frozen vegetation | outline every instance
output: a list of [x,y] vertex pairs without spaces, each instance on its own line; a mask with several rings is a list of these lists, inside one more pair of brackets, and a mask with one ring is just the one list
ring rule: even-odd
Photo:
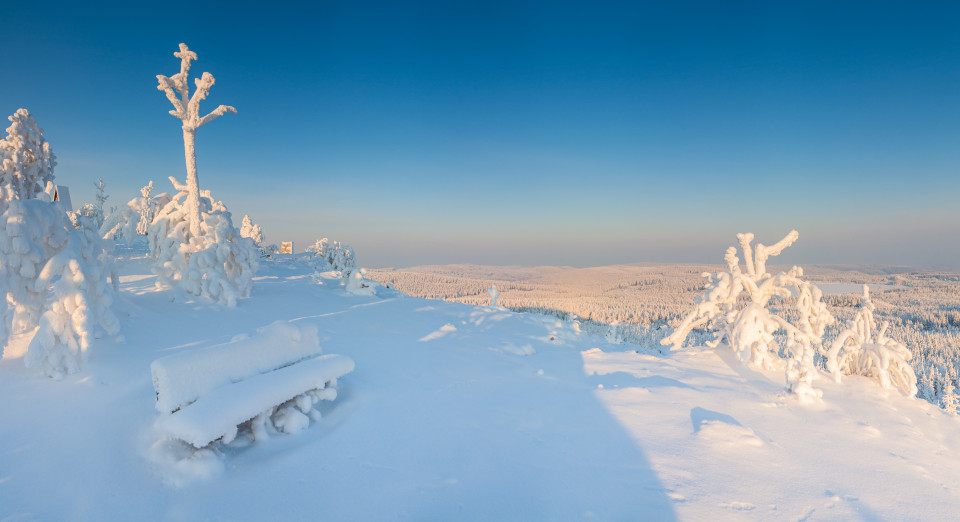
[[9,118],[11,124],[0,143],[0,278],[6,305],[0,308],[0,355],[15,335],[27,342],[25,365],[53,377],[61,377],[79,370],[95,337],[119,333],[119,324],[111,309],[113,289],[107,284],[108,245],[100,239],[94,219],[78,214],[70,215],[53,199],[55,156],[41,129],[27,110],[21,109]]
[[[600,335],[613,342],[625,342],[644,347],[655,346],[678,326],[708,285],[702,273],[719,273],[725,268],[720,265],[669,265],[636,264],[586,268],[459,265],[436,265],[391,269],[368,269],[367,276],[410,295],[485,306],[491,302],[487,290],[494,285],[499,289],[498,304],[512,310],[539,313],[577,322],[584,331]],[[889,323],[884,336],[903,344],[911,354],[909,362],[917,378],[918,397],[940,406],[954,394],[960,380],[960,273],[927,270],[905,267],[812,265],[804,268],[805,279],[823,289],[823,301],[838,322],[825,328],[824,339],[835,339],[846,324],[860,313],[863,285],[869,285],[874,319],[878,325]],[[769,310],[795,321],[796,296],[771,301]],[[686,343],[701,346],[714,338],[714,333],[705,329],[693,329]],[[777,273],[790,268],[772,265],[767,270]],[[826,369],[826,360],[818,356],[815,360],[820,368]]]
[[181,60],[180,72],[170,77],[158,75],[158,89],[164,92],[174,108],[168,112],[182,122],[182,126],[186,164],[186,183],[181,183],[171,176],[170,180],[177,192],[155,216],[148,231],[151,253],[157,260],[156,267],[160,284],[177,288],[188,295],[200,296],[228,306],[235,306],[238,298],[249,296],[252,286],[251,279],[260,254],[252,238],[245,237],[234,227],[231,216],[223,202],[213,199],[209,190],[200,190],[196,161],[195,141],[198,128],[227,113],[237,113],[236,109],[230,106],[221,105],[204,117],[199,115],[199,103],[207,97],[215,81],[210,73],[204,72],[200,78],[195,80],[196,89],[191,96],[189,85],[190,62],[197,59],[197,55],[181,42],[179,51],[173,55]]

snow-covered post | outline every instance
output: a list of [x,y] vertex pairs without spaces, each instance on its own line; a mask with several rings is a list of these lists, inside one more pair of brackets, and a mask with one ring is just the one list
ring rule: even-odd
[[189,49],[185,43],[179,43],[180,52],[175,52],[174,56],[181,59],[181,69],[179,73],[169,77],[157,74],[158,90],[163,91],[174,107],[170,114],[180,119],[182,124],[187,175],[186,179],[187,195],[186,203],[190,234],[194,237],[198,237],[200,233],[200,192],[196,164],[195,141],[197,129],[227,112],[237,113],[236,109],[231,106],[220,105],[215,110],[203,117],[199,117],[199,102],[206,98],[215,81],[214,77],[205,71],[200,79],[195,79],[196,90],[191,98],[189,94],[188,77],[191,60],[197,60],[197,54]]

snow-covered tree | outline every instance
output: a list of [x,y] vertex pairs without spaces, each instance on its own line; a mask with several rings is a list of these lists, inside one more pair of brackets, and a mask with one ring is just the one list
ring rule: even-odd
[[960,398],[958,398],[955,388],[952,382],[948,381],[945,387],[942,402],[942,407],[947,413],[956,414],[960,413]]
[[54,178],[53,171],[56,164],[55,156],[49,143],[45,140],[43,131],[37,124],[34,117],[22,107],[7,119],[12,123],[6,130],[6,135],[0,142],[0,212],[2,212],[4,203],[14,199],[33,199],[43,192],[48,182],[52,182]]
[[357,267],[353,248],[337,241],[329,242],[328,238],[321,238],[305,250],[313,253],[317,263],[315,267],[315,279],[319,280],[319,273],[327,271],[339,272],[342,284],[346,287],[347,291],[356,295],[374,295],[375,291],[371,281],[364,278],[365,270]]
[[317,257],[325,258],[327,254],[329,244],[329,240],[326,238],[323,238],[316,240],[314,244],[306,248],[306,251],[311,252]]
[[25,359],[26,366],[43,372],[52,377],[77,372],[87,357],[87,351],[98,330],[113,336],[119,331],[119,322],[110,309],[112,301],[112,289],[108,286],[103,268],[106,264],[107,247],[99,237],[98,231],[90,220],[79,217],[79,227],[68,234],[65,247],[47,260],[34,283],[35,290],[45,295],[44,311],[39,321],[39,328],[30,343]]
[[499,293],[496,285],[492,285],[488,290],[488,293],[490,297],[490,304],[489,306],[493,307],[497,307],[497,300],[499,296]]
[[868,286],[864,285],[860,310],[854,319],[848,322],[845,329],[841,331],[826,354],[827,368],[834,376],[835,380],[839,383],[842,374],[867,376],[873,378],[882,388],[898,388],[911,397],[917,394],[917,379],[914,371],[909,362],[912,356],[911,352],[901,343],[885,335],[889,324],[885,321],[877,332],[873,315],[874,305],[870,299]]
[[158,90],[163,91],[174,107],[169,113],[181,120],[183,134],[187,176],[185,185],[186,199],[184,203],[185,213],[188,219],[190,235],[196,237],[201,233],[201,225],[200,192],[196,164],[195,142],[197,129],[228,112],[237,113],[233,106],[220,105],[213,111],[203,117],[199,116],[199,103],[206,98],[215,82],[214,76],[205,71],[199,79],[195,79],[196,90],[190,97],[188,81],[191,60],[197,60],[197,54],[189,49],[186,44],[180,43],[179,50],[173,55],[181,60],[181,71],[171,77],[157,74]]
[[232,218],[225,205],[219,201],[215,201],[207,190],[201,191],[200,206],[201,215],[200,232],[197,236],[190,233],[189,214],[192,210],[184,203],[189,197],[187,188],[171,177],[171,181],[179,191],[157,215],[148,231],[148,241],[151,253],[156,259],[155,271],[159,277],[159,284],[178,288],[188,294],[203,297],[227,306],[235,306],[238,298],[249,296],[252,286],[252,278],[258,263],[259,253],[250,238],[242,238],[232,223]]
[[188,294],[204,297],[228,306],[235,306],[237,298],[248,296],[252,286],[252,277],[257,265],[258,253],[251,240],[241,237],[233,225],[230,214],[223,203],[212,199],[209,191],[200,189],[197,175],[195,146],[196,132],[199,127],[228,112],[237,113],[233,107],[222,105],[205,116],[199,116],[199,102],[206,98],[214,82],[214,77],[205,71],[195,82],[196,89],[191,97],[189,91],[188,80],[191,61],[197,59],[197,55],[181,42],[179,51],[173,55],[181,60],[181,71],[171,77],[158,75],[158,90],[164,91],[174,108],[170,113],[182,121],[187,176],[186,183],[180,183],[171,176],[170,181],[179,192],[156,216],[148,232],[151,253],[157,260],[156,270],[161,285],[175,286]]
[[[688,314],[672,334],[663,339],[661,343],[679,349],[692,330],[714,321],[718,331],[713,341],[706,343],[713,347],[725,340],[742,362],[773,370],[780,348],[774,334],[781,329],[786,332],[788,341],[785,349],[792,355],[785,371],[788,389],[802,399],[819,396],[819,392],[812,387],[816,372],[814,357],[827,325],[835,321],[822,301],[822,293],[817,287],[801,279],[803,272],[799,266],[773,276],[767,272],[766,263],[769,258],[778,255],[798,238],[798,232],[794,230],[772,246],[757,244],[755,250],[751,245],[755,235],[749,233],[737,235],[744,258],[743,270],[735,247],[729,247],[725,256],[729,271],[706,275],[711,283],[692,312]],[[769,311],[768,304],[772,298],[788,298],[797,294],[796,306],[799,317],[797,324],[793,324]]]
[[123,206],[116,209],[110,214],[99,229],[100,236],[106,239],[123,239],[128,245],[133,243],[137,237],[146,235],[155,214],[170,201],[169,195],[164,193],[152,198],[153,181],[141,189],[141,196],[133,198]]
[[[7,301],[14,304],[14,315],[6,306],[3,324],[0,328],[0,346],[6,346],[9,333],[27,333],[39,326],[30,343],[25,362],[28,367],[37,369],[51,376],[58,376],[77,371],[96,332],[115,334],[120,327],[110,309],[112,294],[103,271],[105,248],[98,238],[89,221],[80,216],[77,229],[58,205],[53,204],[50,194],[42,193],[35,199],[8,201],[0,220],[0,279],[5,284]],[[52,194],[52,183],[47,184]]]
[[95,190],[94,214],[91,220],[95,228],[98,229],[102,226],[105,218],[104,204],[109,197],[105,192],[105,184],[101,178],[98,178],[94,184]]
[[248,215],[244,215],[240,230],[240,234],[242,237],[249,238],[254,242],[257,247],[262,249],[263,244],[265,240],[261,225],[257,224],[254,224]]

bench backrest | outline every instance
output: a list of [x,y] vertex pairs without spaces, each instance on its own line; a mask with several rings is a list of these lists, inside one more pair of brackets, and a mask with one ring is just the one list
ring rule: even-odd
[[214,346],[181,352],[155,360],[150,367],[157,398],[156,407],[160,412],[169,413],[195,401],[202,395],[215,388],[245,379],[251,376],[268,372],[320,354],[317,328],[312,325],[302,325],[279,321],[259,329],[255,335]]

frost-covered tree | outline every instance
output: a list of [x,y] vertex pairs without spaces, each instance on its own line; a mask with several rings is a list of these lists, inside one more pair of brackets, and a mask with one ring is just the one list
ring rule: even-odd
[[315,268],[315,279],[319,280],[319,273],[327,271],[339,272],[342,284],[346,287],[347,291],[356,295],[373,295],[375,291],[371,281],[364,278],[365,270],[357,267],[355,255],[353,248],[337,241],[329,242],[328,238],[322,238],[309,247],[307,251],[312,252],[317,262]]
[[3,212],[3,204],[14,199],[34,199],[44,192],[46,185],[54,179],[53,171],[56,164],[55,156],[49,143],[45,140],[43,131],[37,124],[34,117],[22,107],[7,119],[12,123],[6,130],[6,135],[0,142],[0,212]]
[[[679,349],[692,330],[713,321],[717,327],[717,333],[713,341],[706,343],[713,347],[724,341],[732,348],[739,359],[745,363],[772,370],[781,350],[774,334],[782,329],[788,335],[785,348],[791,356],[786,368],[786,377],[788,389],[802,399],[820,396],[811,385],[817,374],[814,358],[827,325],[835,321],[822,301],[822,293],[817,287],[801,279],[803,272],[799,266],[773,276],[767,272],[766,263],[769,258],[778,255],[798,238],[798,232],[794,230],[772,246],[757,244],[755,249],[751,246],[754,236],[750,233],[737,235],[744,258],[744,268],[740,268],[740,261],[735,247],[729,247],[725,256],[729,271],[708,275],[710,284],[693,311],[688,314],[672,334],[663,339],[661,343]],[[799,318],[795,325],[770,311],[768,306],[772,298],[788,298],[797,294],[796,308]]]
[[314,244],[306,248],[306,251],[311,252],[317,257],[324,258],[326,257],[329,245],[329,240],[326,238],[323,238],[316,240]]
[[181,60],[181,71],[171,77],[158,75],[158,90],[164,91],[174,108],[170,113],[182,121],[187,176],[186,183],[180,183],[171,176],[170,181],[179,192],[158,213],[148,231],[148,239],[152,255],[157,259],[156,271],[161,285],[174,286],[189,294],[206,298],[228,306],[235,306],[237,298],[248,296],[252,287],[252,277],[257,265],[258,253],[251,240],[242,237],[232,224],[231,216],[222,202],[216,201],[210,196],[210,191],[200,189],[197,175],[195,146],[196,132],[199,127],[228,112],[237,113],[233,107],[223,105],[201,118],[199,111],[199,102],[206,98],[214,82],[214,77],[205,71],[195,82],[196,89],[191,97],[189,91],[188,80],[191,61],[197,59],[197,55],[181,42],[179,51],[173,55]]
[[261,225],[257,224],[254,224],[248,215],[244,215],[240,230],[240,234],[242,237],[249,238],[254,242],[257,247],[262,249],[263,244],[265,240]]
[[0,145],[0,283],[0,294],[6,300],[0,311],[0,355],[12,334],[29,333],[35,329],[25,360],[26,365],[53,376],[77,371],[96,332],[116,333],[120,327],[110,309],[112,297],[104,272],[106,248],[99,240],[89,220],[79,216],[74,224],[61,207],[53,203],[55,157],[40,128],[24,108],[9,118],[12,123]]
[[[77,371],[96,332],[101,331],[111,335],[120,328],[110,309],[112,294],[104,272],[106,250],[88,220],[80,216],[77,229],[48,193],[41,193],[36,199],[10,200],[0,218],[0,277],[5,286],[7,301],[14,306],[13,315],[6,306],[4,320],[0,328],[0,346],[6,346],[9,333],[28,333],[39,326],[30,343],[25,364],[54,377]],[[52,194],[52,183],[47,184]]]
[[488,293],[490,297],[490,305],[488,306],[494,307],[498,306],[497,302],[499,295],[498,289],[497,289],[496,285],[493,285],[488,289]]
[[197,236],[190,233],[189,213],[193,211],[184,203],[188,198],[188,188],[171,177],[171,181],[179,191],[158,213],[148,231],[148,241],[151,253],[156,259],[155,271],[159,277],[159,285],[178,288],[188,294],[203,297],[227,306],[235,306],[238,298],[249,296],[252,286],[252,278],[258,264],[259,252],[249,238],[242,238],[232,223],[231,215],[223,203],[212,198],[209,191],[202,191],[200,201],[200,232]]
[[854,319],[848,322],[845,329],[841,331],[826,354],[827,368],[834,376],[836,381],[840,382],[841,374],[870,376],[883,388],[898,388],[912,398],[918,392],[916,375],[909,362],[912,356],[911,352],[901,343],[886,336],[889,323],[885,321],[877,332],[873,314],[875,307],[870,299],[868,286],[864,285],[860,310]]
[[955,388],[952,383],[948,381],[945,387],[942,402],[942,407],[947,413],[956,414],[960,413],[960,398],[957,396]]
[[93,205],[94,214],[91,218],[92,223],[96,229],[99,229],[103,224],[105,217],[104,204],[109,197],[105,192],[105,184],[101,178],[98,178],[94,184],[95,190],[95,201]]
[[30,342],[25,359],[26,366],[56,377],[77,372],[87,357],[89,347],[98,331],[111,335],[119,332],[119,322],[110,309],[112,301],[112,289],[107,285],[105,270],[107,249],[92,222],[80,216],[77,228],[66,235],[66,245],[48,260],[34,282],[35,290],[46,295],[44,311],[39,321],[39,329]]
[[141,196],[133,198],[123,206],[116,209],[110,214],[99,229],[100,236],[106,239],[123,239],[128,245],[133,243],[138,236],[145,236],[155,214],[171,200],[168,194],[163,193],[155,197],[151,196],[154,182],[150,181],[148,185],[141,188]]
[[195,79],[196,90],[191,97],[188,82],[190,62],[197,59],[196,53],[189,50],[186,44],[180,43],[179,50],[173,55],[181,60],[181,68],[179,73],[172,76],[157,75],[158,83],[158,90],[163,91],[174,107],[169,113],[181,120],[182,124],[187,175],[186,176],[185,190],[187,197],[184,205],[189,224],[189,233],[196,238],[200,233],[201,225],[200,192],[196,164],[195,142],[197,129],[228,112],[237,113],[233,106],[220,105],[213,111],[202,117],[199,114],[199,103],[206,98],[215,82],[214,76],[205,71],[199,79]]

